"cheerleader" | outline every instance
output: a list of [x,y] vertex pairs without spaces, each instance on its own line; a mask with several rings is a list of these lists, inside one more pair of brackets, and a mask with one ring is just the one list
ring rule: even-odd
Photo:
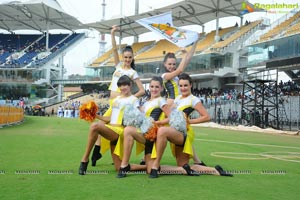
[[[179,87],[182,94],[174,100],[174,104],[177,110],[183,111],[187,117],[193,110],[197,110],[200,114],[198,118],[192,119],[187,118],[188,123],[187,131],[183,132],[176,129],[171,124],[171,119],[168,123],[172,126],[167,127],[165,126],[158,129],[157,137],[156,142],[156,158],[153,162],[152,168],[149,177],[152,178],[158,178],[158,171],[160,171],[160,162],[162,157],[168,141],[172,142],[172,151],[176,158],[177,165],[179,168],[174,168],[170,167],[166,169],[170,172],[173,168],[177,173],[180,169],[184,172],[189,175],[198,175],[202,172],[205,172],[207,174],[224,175],[232,175],[228,174],[218,165],[214,168],[200,165],[193,165],[192,168],[188,165],[189,160],[193,155],[193,150],[192,146],[194,138],[194,133],[191,126],[188,124],[196,124],[206,122],[210,120],[210,116],[206,110],[203,106],[199,98],[196,97],[191,94],[192,80],[188,74],[183,73],[179,77]],[[175,124],[175,126],[180,126],[180,123]]]
[[[121,165],[117,177],[122,178],[126,176],[126,173],[130,171],[143,170],[147,169],[147,172],[150,173],[151,168],[153,159],[151,159],[151,155],[154,143],[154,142],[147,139],[141,133],[141,129],[131,126],[127,126],[124,130],[124,153]],[[150,99],[146,101],[142,107],[141,106],[141,111],[147,116],[152,117],[154,121],[158,121],[164,117],[164,114],[167,110],[167,103],[165,98],[161,97],[161,93],[163,90],[163,83],[161,77],[153,77],[150,82]],[[132,164],[130,166],[129,161],[133,146],[134,140],[138,141],[137,142],[137,153],[138,155],[144,148],[146,165],[138,165]]]
[[162,74],[163,82],[167,95],[167,99],[168,105],[172,105],[174,101],[175,98],[180,94],[180,90],[178,86],[178,76],[182,73],[183,73],[185,69],[188,65],[192,58],[196,48],[198,40],[197,40],[188,52],[186,50],[182,50],[183,56],[183,58],[177,68],[176,65],[177,60],[175,54],[171,52],[168,52],[165,56],[163,62],[163,64],[165,68],[165,73]]
[[85,176],[89,160],[89,155],[93,146],[97,139],[98,135],[102,136],[101,142],[101,146],[107,150],[110,145],[112,158],[117,171],[120,167],[123,150],[123,143],[122,139],[123,133],[124,128],[122,124],[123,116],[123,111],[126,105],[130,104],[135,107],[139,107],[139,101],[135,96],[131,94],[131,85],[132,87],[131,79],[125,75],[120,77],[117,83],[118,87],[122,93],[111,101],[110,106],[105,116],[97,116],[100,122],[93,123],[90,127],[87,146],[84,154],[81,161],[79,169],[79,174]]
[[[142,83],[135,68],[134,59],[134,55],[133,50],[131,46],[126,46],[122,51],[122,58],[123,62],[120,62],[120,56],[119,58],[118,48],[116,44],[115,36],[115,32],[119,29],[116,25],[114,25],[111,30],[111,34],[112,46],[114,58],[115,67],[116,69],[112,76],[112,80],[110,86],[109,85],[110,95],[110,99],[112,99],[119,95],[120,95],[120,91],[117,85],[118,80],[121,76],[126,75],[131,78],[132,82],[133,80],[137,86],[138,90],[134,95],[137,97],[142,97],[145,93]],[[101,148],[100,142],[101,144],[101,137],[99,136],[94,147],[94,149],[92,155],[92,166],[96,166],[96,162],[103,156],[100,152]]]
[[[177,77],[183,72],[190,62],[192,58],[199,40],[197,40],[193,45],[189,51],[187,53],[185,50],[183,51],[184,55],[180,63],[176,69],[176,64],[177,60],[175,54],[170,52],[165,55],[163,62],[165,69],[166,72],[162,74],[163,82],[164,80],[164,85],[167,95],[167,101],[169,106],[172,106],[173,103],[175,98],[179,95],[180,95],[180,91],[178,83],[179,78]],[[195,151],[194,150],[193,159],[195,164],[203,165],[205,166],[204,162],[201,161]]]
[[145,91],[141,81],[139,78],[138,74],[135,69],[134,59],[134,55],[133,50],[131,46],[127,46],[123,49],[122,54],[122,58],[123,62],[120,62],[120,60],[116,43],[115,37],[115,33],[118,29],[117,25],[113,25],[111,31],[112,47],[113,49],[114,61],[116,68],[115,72],[113,74],[111,83],[109,87],[110,93],[110,97],[111,99],[115,97],[120,94],[120,91],[117,85],[117,82],[119,78],[123,75],[127,75],[129,77],[134,81],[138,88],[138,91],[134,94],[136,97],[140,97],[144,95]]

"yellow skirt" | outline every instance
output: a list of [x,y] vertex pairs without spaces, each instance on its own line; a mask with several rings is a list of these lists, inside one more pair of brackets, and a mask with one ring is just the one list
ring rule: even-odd
[[[105,126],[110,129],[112,130],[119,135],[117,143],[115,149],[113,153],[117,155],[122,161],[123,153],[123,137],[124,127],[122,126],[112,126],[108,124],[105,125]],[[112,141],[105,139],[107,138],[101,137],[101,153],[103,154],[107,152],[110,148],[110,142]]]
[[[183,152],[189,155],[190,158],[194,157],[193,156],[193,146],[192,146],[194,139],[194,133],[193,129],[189,124],[186,140],[183,148]],[[175,147],[176,145],[172,143],[170,143],[171,150],[174,157],[176,157],[175,152]]]

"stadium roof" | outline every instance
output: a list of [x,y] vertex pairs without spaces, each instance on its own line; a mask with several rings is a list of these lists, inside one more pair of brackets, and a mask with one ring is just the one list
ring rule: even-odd
[[66,30],[82,29],[83,27],[81,22],[74,17],[64,12],[58,2],[54,0],[30,0],[26,2],[12,1],[0,4],[0,28],[8,31],[23,30],[36,30],[41,31],[55,29],[68,29]]
[[[206,23],[215,19],[220,18],[232,16],[236,16],[241,17],[241,12],[245,10],[242,8],[242,4],[245,0],[184,0],[177,3],[164,7],[136,15],[130,16],[126,16],[119,18],[86,24],[88,26],[94,28],[102,33],[110,34],[110,29],[112,25],[119,25],[121,28],[121,34],[118,35],[124,37],[132,36],[136,36],[149,31],[149,30],[135,22],[136,20],[164,13],[170,11],[172,11],[173,22],[174,26],[179,27],[190,25],[198,25],[202,26]],[[254,6],[248,2],[247,1],[247,5]],[[255,9],[254,11],[262,11],[262,9],[258,10]]]

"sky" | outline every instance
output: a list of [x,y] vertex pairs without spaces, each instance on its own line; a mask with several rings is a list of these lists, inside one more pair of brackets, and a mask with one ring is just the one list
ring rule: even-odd
[[[65,55],[64,60],[64,65],[67,71],[66,75],[75,74],[85,74],[85,66],[97,58],[99,53],[99,33],[96,31],[90,31],[87,38]],[[102,6],[103,0],[57,0],[63,9],[64,11],[80,20],[83,23],[90,23],[102,20],[103,11],[102,13]],[[106,20],[117,17],[120,17],[122,14],[126,16],[133,15],[135,10],[135,0],[105,0],[106,5],[105,16]],[[181,0],[139,0],[139,12],[145,12],[157,8],[176,3]],[[266,17],[273,21],[282,16],[284,14],[256,13],[251,13],[244,16],[244,21],[248,20],[253,21],[261,17]],[[300,0],[249,0],[250,3],[262,3],[266,4],[275,3],[289,3],[294,4],[298,2],[300,7]],[[220,26],[225,27],[232,26],[241,19],[234,17],[230,18],[220,19]],[[160,39],[153,33],[147,33],[140,36],[140,41],[144,41],[156,39]],[[215,29],[215,21],[205,24],[205,33]],[[106,35],[106,49],[111,48],[110,39],[110,35]],[[196,31],[201,32],[202,28],[199,26],[184,27]],[[126,38],[121,41],[124,43],[130,44],[133,42],[133,38]],[[8,0],[0,0],[0,3],[10,1]],[[27,0],[18,0],[22,2]],[[121,9],[121,5],[123,5],[123,9]]]

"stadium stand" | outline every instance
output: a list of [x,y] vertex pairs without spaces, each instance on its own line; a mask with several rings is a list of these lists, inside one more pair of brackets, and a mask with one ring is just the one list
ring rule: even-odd
[[298,12],[293,15],[293,16],[279,24],[277,26],[270,30],[268,32],[261,36],[259,42],[260,42],[272,39],[273,38],[282,32],[289,28],[290,25],[297,20],[299,20],[300,12],[299,10]]
[[[96,67],[100,66],[102,64],[111,58],[113,53],[113,49],[111,48],[102,55],[99,57],[94,61],[93,62],[91,65],[91,66]],[[121,49],[125,47],[126,45],[127,44],[122,44],[121,47],[118,45],[118,49],[120,47]]]
[[[112,55],[112,49],[109,50],[109,51],[105,53],[97,59],[92,63],[92,66],[97,66],[101,65],[106,66],[114,66],[114,58]],[[154,44],[155,41],[147,41],[143,42],[136,42],[131,45],[134,53],[134,55],[136,55],[141,51],[150,47]],[[121,47],[121,49],[125,47],[126,45],[127,44],[122,44]],[[121,59],[122,55],[119,55],[121,61]]]
[[163,39],[161,40],[160,40],[151,48],[146,51],[139,54],[135,57],[136,63],[149,62],[161,60],[167,52],[177,52],[179,49],[179,47],[171,43],[164,39]]
[[[50,34],[49,37],[49,46],[48,44],[49,51],[47,51],[46,46],[46,38],[44,34],[30,35],[0,34],[0,67],[8,68],[12,67],[17,68],[23,67],[27,65],[33,65],[40,64],[45,59],[53,53],[59,49],[61,49],[70,44],[75,37],[80,34],[74,33],[72,34]],[[44,54],[42,53],[48,52],[48,54]],[[38,56],[42,54],[45,56]]]
[[[152,47],[155,41],[147,41],[145,42],[137,42],[132,44],[132,48],[135,56],[138,55],[139,52],[149,48],[151,48],[151,45]],[[114,59],[113,57],[108,61],[107,65],[109,66],[113,66],[114,64]],[[120,61],[121,59],[121,55],[119,55],[120,57]],[[136,57],[135,58],[136,60]]]
[[243,26],[237,31],[233,34],[228,37],[223,39],[225,40],[218,42],[211,47],[210,50],[217,51],[228,46],[232,43],[233,43],[237,40],[242,37],[246,34],[251,34],[251,30],[252,31],[258,30],[257,29],[262,22],[262,20],[259,20],[255,21]]
[[[201,52],[205,50],[210,46],[215,43],[215,40],[216,30],[214,30],[207,34],[203,40],[199,42],[196,48],[196,52]],[[237,29],[235,28],[237,27],[227,27],[229,28],[219,29],[219,36],[222,38],[224,35],[229,33]]]
[[288,28],[285,33],[284,35],[287,36],[295,34],[300,33],[300,21],[298,18],[296,22],[296,23]]
[[134,52],[134,55],[136,55],[140,52],[138,51],[143,51],[143,48],[147,47],[152,46],[152,43],[153,45],[155,41],[147,41],[143,42],[136,42],[132,44],[132,48]]

